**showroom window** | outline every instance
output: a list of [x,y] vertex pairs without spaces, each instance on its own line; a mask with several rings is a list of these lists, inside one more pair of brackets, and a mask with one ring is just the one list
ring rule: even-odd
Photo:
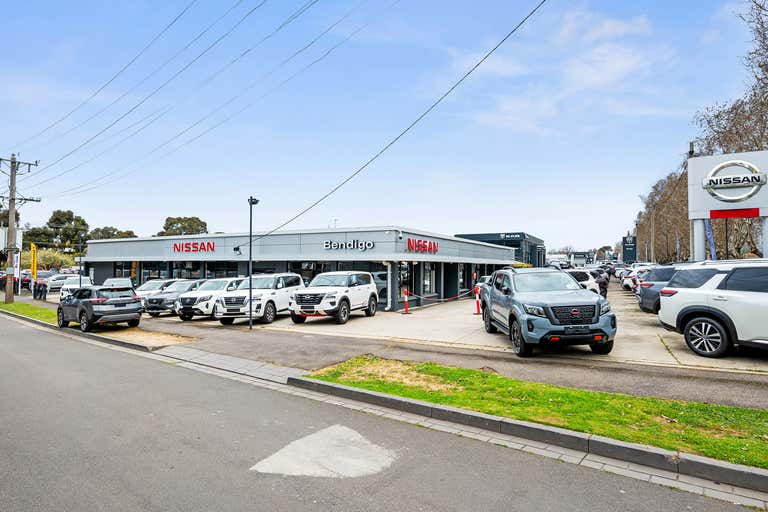
[[156,279],[165,279],[169,277],[168,264],[164,262],[141,262],[141,282],[143,283],[149,280]]
[[437,293],[436,288],[436,264],[427,262],[423,263],[423,284],[422,295],[433,295]]
[[415,287],[415,264],[405,262],[401,262],[398,267],[399,298],[402,299],[404,296],[404,291],[407,287],[409,294],[413,294]]
[[186,262],[173,262],[173,273],[172,277],[178,279],[198,279],[202,278],[202,263],[198,261],[190,261]]
[[228,262],[206,262],[206,272],[205,277],[208,279],[216,278],[237,277],[239,273],[238,270],[238,263],[233,261]]

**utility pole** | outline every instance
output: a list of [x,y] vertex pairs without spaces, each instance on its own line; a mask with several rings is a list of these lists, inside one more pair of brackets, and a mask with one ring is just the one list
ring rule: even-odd
[[[39,162],[22,162],[17,160],[15,154],[12,154],[10,160],[6,159],[0,158],[0,170],[4,162],[8,162],[10,167],[9,181],[8,210],[8,231],[6,245],[7,263],[6,276],[5,303],[9,304],[14,302],[15,280],[16,233],[16,224],[15,220],[16,212],[16,202],[39,202],[40,198],[32,198],[16,197],[16,182],[19,166],[26,166],[26,172],[30,172],[32,166],[37,166]],[[0,199],[5,199],[1,195]]]

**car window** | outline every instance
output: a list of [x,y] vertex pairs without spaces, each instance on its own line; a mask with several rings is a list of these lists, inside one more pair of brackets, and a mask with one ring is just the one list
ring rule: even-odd
[[668,268],[660,268],[652,269],[648,274],[646,278],[647,281],[656,282],[665,282],[670,280],[677,271],[673,266]]
[[573,276],[577,281],[581,282],[588,281],[589,279],[589,275],[585,272],[579,271],[575,271],[577,272],[570,272],[571,276]]
[[674,288],[697,288],[703,285],[719,272],[715,269],[682,269],[675,274],[668,284],[669,287]]
[[357,275],[358,283],[362,285],[367,285],[371,284],[371,280],[369,275],[367,274],[359,274]]
[[727,279],[725,283],[725,289],[729,290],[740,291],[768,293],[768,267],[759,267],[755,268],[741,268],[735,269]]
[[92,290],[83,288],[83,289],[78,290],[73,294],[74,298],[79,299],[87,299],[91,297],[91,291]]
[[502,289],[505,287],[509,288],[511,291],[512,286],[511,285],[511,280],[508,275],[507,277],[506,274],[503,279],[502,285]]
[[348,276],[348,282],[347,286],[355,286],[360,283],[359,282],[359,281],[356,274],[352,274]]
[[503,274],[496,274],[494,280],[494,286],[497,290],[501,290],[503,281]]
[[301,281],[299,276],[285,276],[284,279],[286,288],[287,287],[291,287],[300,286]]
[[124,288],[120,289],[104,289],[97,291],[97,296],[109,299],[118,298],[132,298],[134,295],[134,291],[129,288]]

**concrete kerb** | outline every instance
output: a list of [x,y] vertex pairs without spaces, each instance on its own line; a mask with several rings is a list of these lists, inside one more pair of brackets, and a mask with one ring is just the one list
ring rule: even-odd
[[[139,344],[135,344],[128,342],[93,333],[85,333],[79,330],[68,329],[66,334],[71,334],[97,341],[110,344],[119,345],[127,348],[143,350],[149,352],[163,348],[162,346],[153,347],[149,347]],[[60,331],[58,326],[36,319],[8,311],[0,310],[1,314],[27,322],[31,323],[44,328],[55,331]]]
[[455,422],[493,432],[497,432],[522,438],[642,465],[690,476],[763,492],[768,488],[768,470],[761,469],[634,443],[629,443],[608,438],[534,423],[510,419],[361,389],[304,377],[288,377],[287,384],[299,388],[342,397],[440,420]]

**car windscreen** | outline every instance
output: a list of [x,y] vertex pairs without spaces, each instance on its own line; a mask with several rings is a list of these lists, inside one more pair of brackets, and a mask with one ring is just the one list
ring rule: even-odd
[[656,268],[651,270],[645,278],[646,281],[655,282],[668,282],[677,271],[673,266],[668,268]]
[[580,285],[570,276],[565,273],[555,272],[540,272],[542,273],[519,274],[514,276],[515,287],[518,292],[538,292],[568,290],[581,290]]
[[715,269],[680,269],[673,277],[668,284],[669,287],[674,288],[697,288],[701,286],[714,276],[718,271]]
[[137,291],[152,291],[161,289],[165,281],[156,280],[152,280],[145,283],[138,288],[137,287]]
[[340,287],[347,286],[348,276],[344,274],[332,274],[330,275],[319,275],[314,278],[310,284],[310,287]]
[[198,291],[217,291],[224,290],[229,282],[227,281],[210,280],[212,281],[207,281],[201,285],[198,289]]
[[[263,277],[255,277],[251,278],[251,282],[253,283],[251,287],[253,289],[273,289],[275,282],[275,277],[267,276]],[[238,289],[243,290],[249,289],[249,280],[247,279],[242,281],[238,287]]]
[[133,298],[135,294],[131,288],[116,288],[112,289],[102,289],[97,291],[97,296],[109,299],[122,298]]
[[90,284],[90,278],[84,277],[70,277],[63,281],[63,285],[76,285],[85,284]]
[[178,281],[164,290],[167,292],[183,292],[188,291],[190,287],[194,285],[194,281]]
[[585,272],[570,272],[571,276],[573,276],[576,280],[580,282],[584,282],[589,280],[589,275]]

